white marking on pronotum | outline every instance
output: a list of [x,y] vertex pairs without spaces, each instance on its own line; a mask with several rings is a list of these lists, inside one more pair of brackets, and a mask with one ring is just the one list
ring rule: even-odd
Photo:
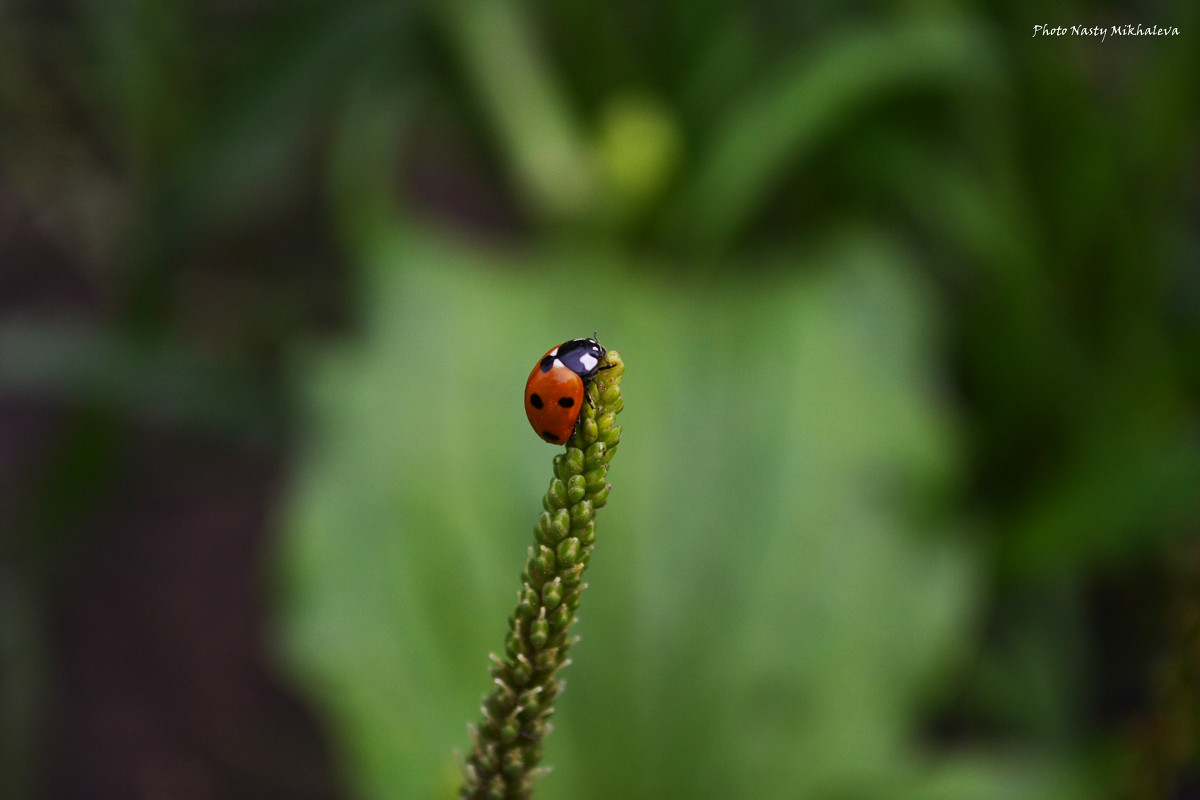
[[589,354],[582,354],[580,357],[580,363],[584,366],[586,371],[591,371],[597,366],[599,362],[597,358]]

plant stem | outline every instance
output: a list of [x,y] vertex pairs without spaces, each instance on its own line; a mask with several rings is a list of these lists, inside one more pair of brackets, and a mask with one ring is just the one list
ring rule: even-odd
[[595,537],[594,511],[605,504],[612,486],[606,481],[609,462],[615,453],[621,430],[614,419],[624,406],[619,385],[625,368],[618,352],[609,350],[604,362],[611,367],[601,371],[588,388],[589,402],[585,402],[576,429],[564,452],[554,458],[554,475],[543,501],[544,508],[534,529],[535,543],[530,549],[516,608],[509,618],[509,632],[505,644],[505,659],[491,653],[494,690],[484,698],[480,725],[470,726],[472,752],[465,766],[465,782],[460,796],[466,800],[508,800],[531,797],[534,782],[549,770],[540,766],[543,739],[551,728],[549,721],[563,684],[557,673],[570,662],[565,654],[577,638],[570,635],[583,588],[582,575],[589,562]]

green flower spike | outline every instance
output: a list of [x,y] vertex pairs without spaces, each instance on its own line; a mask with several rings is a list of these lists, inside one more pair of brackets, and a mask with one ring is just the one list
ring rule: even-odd
[[530,548],[515,611],[509,618],[509,632],[505,644],[505,659],[491,654],[494,690],[484,698],[480,726],[469,726],[473,748],[465,767],[465,782],[460,797],[470,800],[511,800],[531,797],[534,782],[549,770],[539,766],[543,738],[550,730],[554,704],[564,685],[557,673],[570,662],[565,654],[577,638],[570,636],[583,587],[582,574],[589,562],[595,535],[594,511],[606,503],[611,487],[606,481],[608,465],[618,445],[621,429],[614,420],[624,406],[619,385],[625,368],[618,352],[609,350],[604,361],[609,368],[599,372],[588,388],[590,403],[585,402],[576,429],[563,452],[554,458],[554,475],[543,501],[544,510],[534,528],[535,546]]

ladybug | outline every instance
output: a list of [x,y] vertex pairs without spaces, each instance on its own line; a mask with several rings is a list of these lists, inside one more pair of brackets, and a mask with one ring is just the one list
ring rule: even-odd
[[527,381],[524,398],[526,414],[533,429],[547,442],[561,444],[570,437],[577,423],[585,397],[586,386],[604,366],[600,366],[607,350],[593,338],[580,338],[565,342],[553,348],[535,365]]

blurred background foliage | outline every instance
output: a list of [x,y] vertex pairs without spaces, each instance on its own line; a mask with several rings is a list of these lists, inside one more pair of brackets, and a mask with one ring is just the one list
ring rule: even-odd
[[[0,5],[0,545],[0,792],[2,796],[456,797],[455,753],[487,687],[486,653],[499,649],[553,453],[526,430],[518,397],[531,362],[555,342],[597,331],[628,363],[623,441],[581,612],[580,643],[548,747],[544,797],[1030,798],[1189,797],[1200,790],[1195,758],[1200,662],[1200,169],[1200,6],[1194,3],[1034,3],[526,2],[11,0]],[[1177,26],[1179,36],[1034,39],[1033,24]]]

